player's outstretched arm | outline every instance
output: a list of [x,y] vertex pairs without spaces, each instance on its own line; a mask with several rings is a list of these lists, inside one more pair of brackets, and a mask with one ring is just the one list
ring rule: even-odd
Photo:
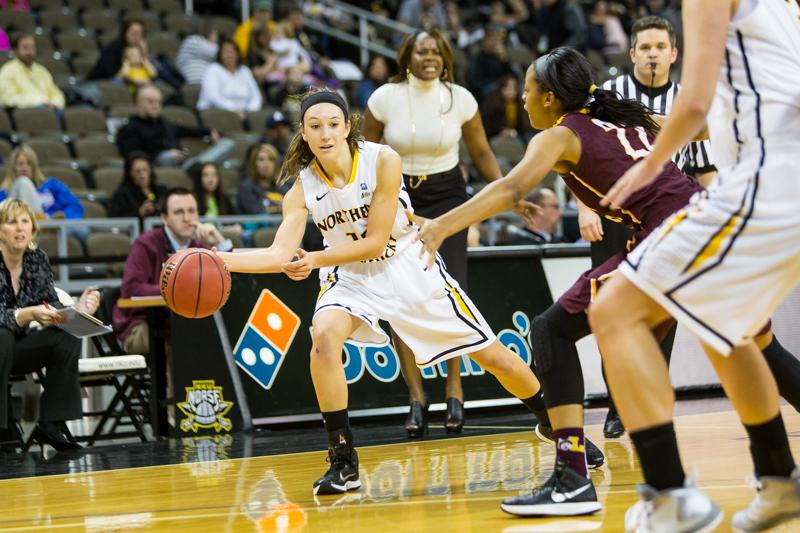
[[721,65],[724,55],[728,24],[735,0],[686,0],[682,5],[684,32],[684,60],[681,79],[682,89],[676,98],[669,118],[657,137],[652,152],[634,165],[615,184],[601,202],[602,205],[623,206],[630,195],[650,184],[676,152],[701,132],[705,124],[705,119],[713,101]]
[[[474,224],[512,208],[530,191],[540,183],[547,174],[559,161],[568,160],[574,163],[579,157],[579,149],[577,138],[572,131],[564,127],[554,127],[538,133],[530,142],[523,158],[506,176],[487,185],[474,197],[460,206],[437,218],[426,221],[420,229],[418,237],[424,244],[424,252],[428,253],[428,261],[429,266],[433,263],[436,252],[446,238]],[[577,157],[571,153],[577,151]]]
[[306,207],[301,183],[298,179],[283,199],[283,218],[272,244],[269,248],[243,253],[217,252],[231,272],[254,273],[274,273],[281,272],[281,266],[290,260],[300,245],[304,234],[308,216],[308,211]]

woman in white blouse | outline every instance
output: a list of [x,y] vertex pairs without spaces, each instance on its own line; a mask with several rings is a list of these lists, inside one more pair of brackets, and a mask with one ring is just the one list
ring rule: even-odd
[[224,39],[220,41],[217,61],[207,68],[203,77],[197,107],[199,109],[218,108],[236,112],[244,119],[247,112],[259,110],[262,105],[262,95],[250,69],[246,66],[241,65],[241,58],[237,45],[230,40]]
[[[367,141],[388,143],[401,157],[404,182],[416,214],[425,217],[437,217],[467,200],[466,184],[459,162],[459,141],[463,138],[473,163],[485,180],[492,181],[501,177],[502,173],[488,143],[476,100],[468,90],[454,82],[452,49],[446,36],[437,29],[409,35],[398,50],[397,59],[400,73],[375,91],[368,100],[363,132]],[[426,430],[428,402],[423,389],[420,375],[410,351],[395,335],[394,343],[399,353],[404,376],[409,387],[411,404],[405,427],[411,437],[422,436]],[[460,357],[447,361],[446,403],[447,409],[445,427],[448,432],[461,432],[463,425],[463,394],[460,377]],[[451,275],[466,289],[467,265],[466,246],[467,230],[448,238],[439,250]]]

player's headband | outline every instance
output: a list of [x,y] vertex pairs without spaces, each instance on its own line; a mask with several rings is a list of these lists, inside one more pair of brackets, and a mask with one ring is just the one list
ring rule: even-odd
[[307,97],[301,104],[301,120],[304,120],[305,114],[308,109],[314,105],[321,103],[329,103],[337,106],[342,110],[345,120],[348,120],[349,116],[348,106],[342,97],[338,93],[331,91],[324,90],[322,91],[316,92]]

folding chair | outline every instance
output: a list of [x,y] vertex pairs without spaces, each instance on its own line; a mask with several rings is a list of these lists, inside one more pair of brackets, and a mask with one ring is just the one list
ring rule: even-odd
[[[104,386],[114,386],[115,394],[105,407],[97,411],[85,412],[83,416],[101,416],[92,435],[74,437],[92,446],[96,441],[137,436],[143,443],[148,441],[143,429],[145,423],[149,423],[149,374],[145,358],[142,354],[126,354],[119,345],[113,332],[104,335],[92,337],[92,342],[100,356],[79,360],[79,369],[82,387]],[[110,323],[112,311],[120,292],[120,287],[106,287],[101,289],[101,301],[96,316],[105,323]],[[131,425],[134,429],[120,432],[120,426]]]

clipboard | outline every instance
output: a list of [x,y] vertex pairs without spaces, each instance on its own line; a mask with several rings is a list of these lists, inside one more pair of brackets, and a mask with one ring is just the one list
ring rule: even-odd
[[58,309],[58,312],[61,317],[61,322],[54,325],[78,338],[85,338],[109,333],[114,330],[110,325],[106,325],[101,321],[93,316],[85,313],[73,306]]

